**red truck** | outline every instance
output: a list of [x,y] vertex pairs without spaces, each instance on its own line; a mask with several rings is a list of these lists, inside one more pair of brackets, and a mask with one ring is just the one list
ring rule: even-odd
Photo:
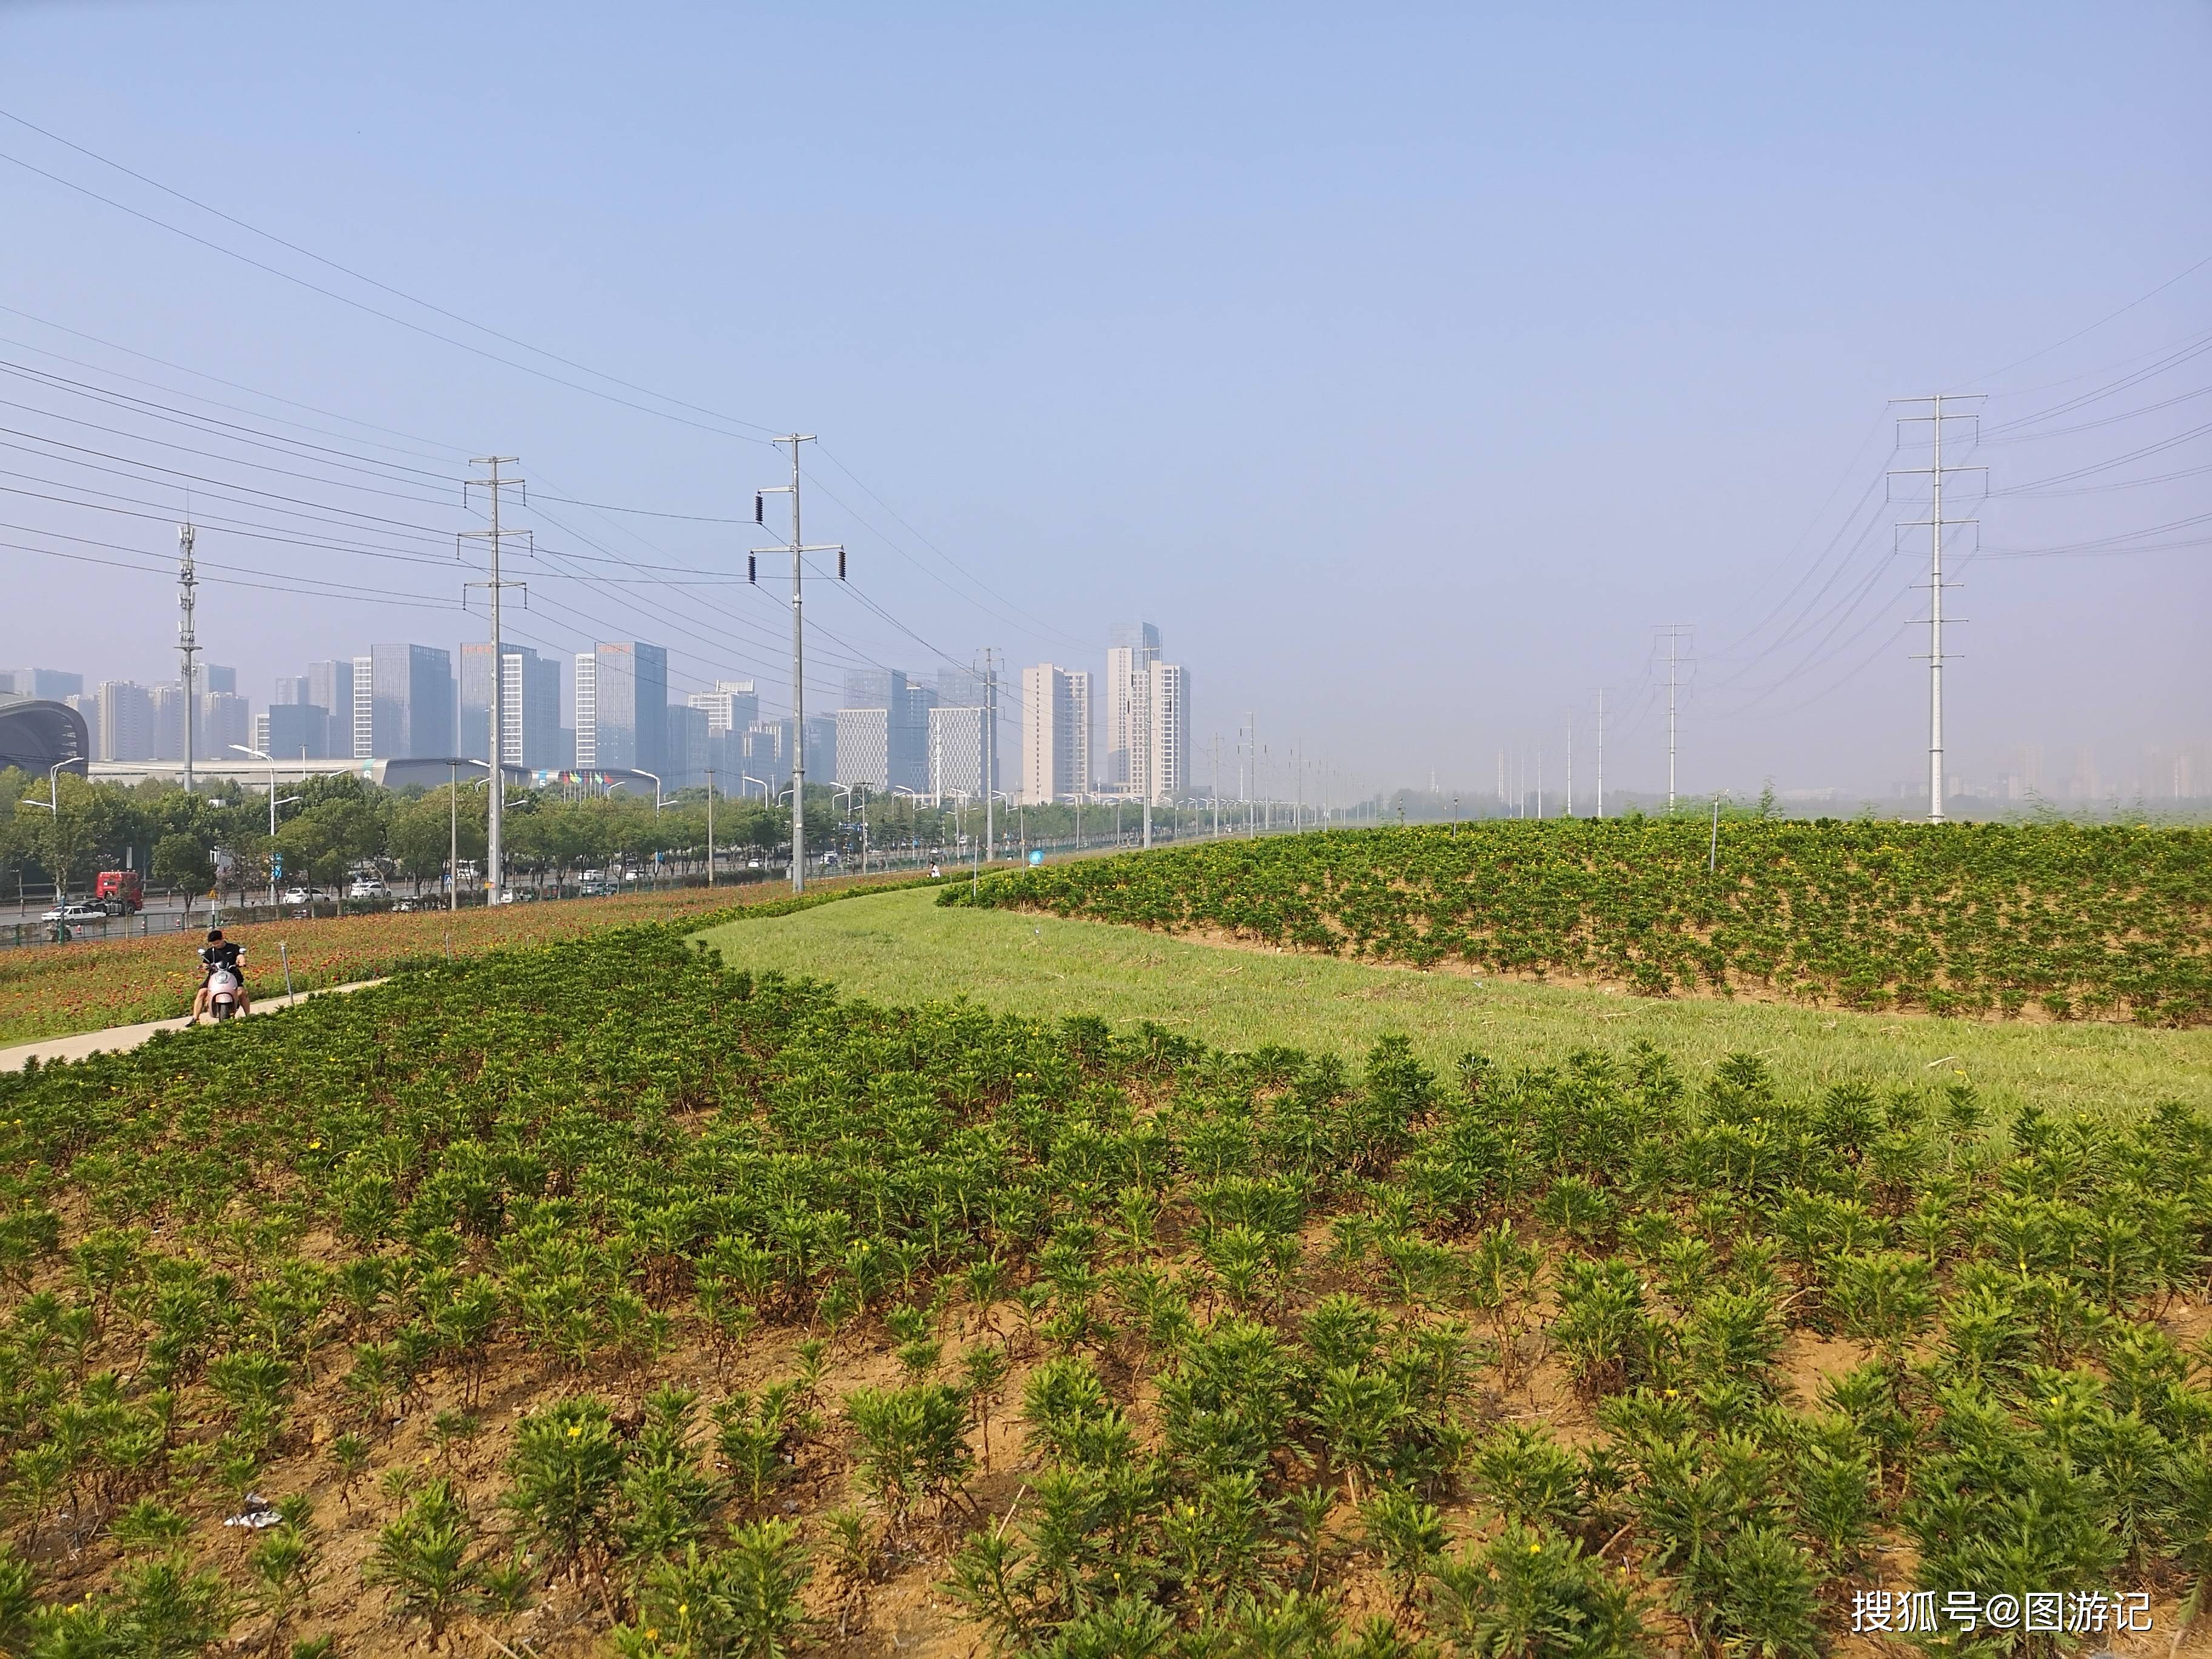
[[143,889],[139,873],[131,870],[102,872],[97,877],[91,902],[111,915],[127,915],[139,914],[143,909]]

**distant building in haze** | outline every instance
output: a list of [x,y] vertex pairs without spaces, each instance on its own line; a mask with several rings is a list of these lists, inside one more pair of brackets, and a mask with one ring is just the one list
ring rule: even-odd
[[1158,627],[1147,622],[1117,626],[1112,632],[1107,658],[1104,766],[1100,781],[1107,792],[1141,795],[1150,774],[1151,714],[1150,710],[1150,666],[1160,658],[1161,641]]
[[1150,665],[1146,703],[1151,724],[1146,757],[1150,772],[1145,789],[1155,804],[1168,804],[1185,798],[1190,792],[1190,723],[1188,674],[1184,665],[1156,661]]
[[1021,729],[1022,762],[1018,785],[1021,799],[1031,804],[1045,804],[1087,793],[1091,791],[1091,676],[1088,672],[1063,670],[1048,662],[1024,668],[1022,678]]
[[310,663],[307,676],[307,690],[303,701],[324,708],[332,723],[328,750],[332,757],[352,754],[351,736],[352,714],[354,706],[353,662],[349,659]]
[[329,759],[329,713],[316,704],[299,702],[273,702],[267,710],[255,716],[253,747],[275,759]]
[[667,669],[665,647],[637,641],[599,642],[592,652],[577,653],[574,663],[576,763],[579,769],[662,770],[667,706]]
[[0,693],[8,693],[24,697],[66,702],[69,698],[84,695],[84,679],[82,674],[49,669],[0,669]]
[[[501,654],[504,669],[501,684],[502,764],[511,767],[556,770],[561,765],[559,665],[555,659],[540,658],[533,648],[506,643]],[[462,644],[459,655],[459,710],[456,753],[463,757],[489,762],[490,742],[491,647],[489,641],[469,641]]]
[[447,758],[455,754],[456,720],[451,653],[441,648],[410,644],[380,644],[352,660],[352,755],[362,759]]
[[155,758],[154,702],[149,689],[131,681],[104,682],[98,689],[99,723],[94,736],[94,753],[103,761],[138,761]]

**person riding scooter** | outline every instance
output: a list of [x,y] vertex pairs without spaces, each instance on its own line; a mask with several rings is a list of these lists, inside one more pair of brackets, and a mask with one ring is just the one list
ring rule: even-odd
[[198,954],[203,980],[195,997],[191,1018],[196,1023],[209,1012],[210,981],[218,970],[228,973],[236,983],[237,1011],[240,1015],[249,1012],[249,1001],[245,987],[245,951],[241,945],[226,939],[221,929],[210,929]]

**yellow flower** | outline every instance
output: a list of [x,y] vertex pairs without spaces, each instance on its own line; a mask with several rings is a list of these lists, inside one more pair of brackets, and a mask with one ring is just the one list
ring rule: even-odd
[[580,1437],[580,1425],[570,1425],[568,1430],[568,1436],[572,1438]]
[[1528,1547],[1528,1553],[1533,1556],[1540,1553],[1540,1542],[1532,1542]]

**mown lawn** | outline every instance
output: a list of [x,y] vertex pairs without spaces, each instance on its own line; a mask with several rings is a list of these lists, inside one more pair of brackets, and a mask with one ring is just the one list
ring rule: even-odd
[[781,918],[736,924],[706,933],[732,963],[830,978],[845,993],[895,1004],[964,995],[991,1009],[1049,1018],[1079,1011],[1117,1024],[1152,1019],[1174,1032],[1240,1050],[1274,1042],[1358,1056],[1383,1034],[1403,1033],[1431,1065],[1477,1048],[1507,1066],[1554,1061],[1577,1045],[1619,1054],[1642,1040],[1664,1049],[1686,1068],[1709,1068],[1731,1052],[1759,1054],[1788,1083],[1863,1079],[1876,1086],[1952,1080],[1963,1071],[1990,1108],[2004,1115],[2032,1098],[2048,1110],[2133,1115],[2166,1099],[2212,1108],[2212,1030],[2147,1030],[2106,1024],[2015,1024],[1814,1010],[1714,998],[1656,999],[1183,941],[1128,927],[1006,911],[939,908],[931,890],[863,897]]

